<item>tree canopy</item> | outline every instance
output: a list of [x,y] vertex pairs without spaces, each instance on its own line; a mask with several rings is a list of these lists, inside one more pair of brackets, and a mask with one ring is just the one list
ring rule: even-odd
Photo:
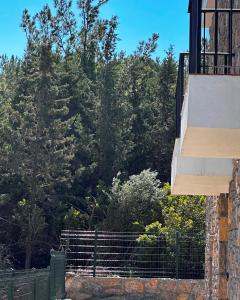
[[48,265],[49,249],[59,247],[59,236],[62,228],[78,228],[83,229],[106,228],[110,230],[133,230],[140,226],[143,230],[158,221],[163,232],[174,228],[189,231],[194,225],[202,229],[202,224],[196,223],[203,215],[204,198],[172,197],[169,193],[170,166],[175,134],[175,90],[177,70],[173,46],[169,47],[164,58],[157,58],[158,34],[154,33],[147,41],[141,41],[132,55],[117,51],[118,35],[118,19],[116,15],[109,19],[100,19],[100,9],[108,0],[79,0],[77,14],[71,0],[54,0],[54,10],[47,5],[32,17],[27,9],[23,13],[21,25],[26,35],[26,47],[24,56],[20,58],[2,56],[0,64],[0,137],[1,141],[0,154],[0,264],[9,266],[9,262],[17,268]]

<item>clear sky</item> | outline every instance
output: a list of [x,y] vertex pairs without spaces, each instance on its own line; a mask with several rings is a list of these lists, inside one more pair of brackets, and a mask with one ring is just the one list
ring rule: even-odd
[[[188,35],[189,21],[187,12],[188,0],[111,0],[102,8],[101,15],[104,17],[110,17],[113,15],[118,15],[120,23],[118,32],[121,39],[119,43],[119,50],[124,50],[129,53],[136,49],[138,42],[142,40],[146,40],[154,32],[160,34],[159,45],[157,55],[163,57],[165,51],[171,43],[175,48],[176,56],[179,52],[188,50]],[[41,9],[42,6],[47,3],[51,5],[54,0],[2,0],[0,8],[0,54],[15,55],[21,56],[23,54],[25,45],[25,37],[23,32],[19,25],[21,21],[22,10],[27,7],[32,14]]]

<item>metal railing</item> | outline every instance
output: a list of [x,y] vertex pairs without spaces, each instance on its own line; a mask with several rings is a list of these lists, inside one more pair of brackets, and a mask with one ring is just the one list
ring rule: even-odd
[[240,53],[239,49],[240,45],[240,35],[236,33],[240,27],[240,1],[229,0],[223,1],[215,0],[213,7],[203,7],[203,0],[190,0],[189,4],[190,22],[190,30],[189,53],[180,53],[178,71],[178,75],[176,91],[176,138],[180,138],[181,126],[181,114],[186,88],[185,90],[187,79],[189,74],[218,75],[240,75]]
[[46,300],[65,299],[65,256],[64,252],[51,251],[51,262],[50,267],[45,269],[35,270],[0,270],[0,300],[41,300]]
[[189,73],[188,71],[189,65],[189,53],[180,53],[178,67],[178,72],[176,88],[176,137],[178,138],[180,137],[181,129],[181,115],[182,107],[184,99],[184,94],[185,94],[187,78]]
[[66,253],[66,267],[67,271],[75,272],[82,276],[99,277],[114,277],[112,276],[125,277],[158,278],[186,278],[191,279],[204,277],[204,239],[202,235],[186,236],[181,236],[177,232],[174,237],[168,238],[163,235],[156,235],[148,233],[91,231],[69,230],[64,230],[61,234],[61,241]]
[[239,74],[239,66],[237,66],[238,58],[234,63],[234,57],[235,51],[240,45],[240,40],[236,42],[235,36],[237,31],[239,30],[240,20],[240,5],[239,1],[233,0],[226,0],[224,1],[214,0],[212,7],[203,7],[203,0],[190,0],[189,4],[190,22],[190,30],[189,53],[190,57],[189,70],[190,74],[206,74],[207,72],[206,66],[209,65],[212,69],[213,74]]

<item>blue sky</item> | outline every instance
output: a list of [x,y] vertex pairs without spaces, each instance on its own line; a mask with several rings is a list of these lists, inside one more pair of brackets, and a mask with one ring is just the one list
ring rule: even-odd
[[[120,23],[118,32],[121,39],[118,46],[119,50],[125,50],[128,54],[135,50],[139,41],[147,39],[153,32],[160,33],[159,46],[157,56],[164,57],[164,51],[168,48],[170,44],[174,45],[177,56],[179,52],[188,50],[188,35],[189,21],[187,12],[188,0],[111,0],[102,8],[101,15],[104,17],[110,17],[113,15],[118,15]],[[51,5],[54,0],[3,0],[0,7],[0,54],[15,55],[21,56],[23,54],[25,45],[25,37],[19,25],[21,21],[21,15],[24,8],[28,8],[31,13],[35,13],[36,11],[40,10],[43,5],[47,3]]]

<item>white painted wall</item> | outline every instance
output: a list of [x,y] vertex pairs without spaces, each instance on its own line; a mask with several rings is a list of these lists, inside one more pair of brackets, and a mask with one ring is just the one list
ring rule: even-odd
[[185,96],[182,112],[181,127],[181,153],[183,156],[198,157],[234,158],[236,159],[240,158],[240,76],[206,75],[189,75],[187,94]]
[[189,75],[188,102],[188,127],[229,128],[233,128],[240,129],[240,76],[208,75]]
[[194,195],[218,195],[221,193],[228,193],[229,183],[231,179],[232,171],[232,159],[207,158],[187,157],[181,156],[180,151],[180,139],[176,139],[172,162],[172,179],[171,177],[172,192],[173,194]]

